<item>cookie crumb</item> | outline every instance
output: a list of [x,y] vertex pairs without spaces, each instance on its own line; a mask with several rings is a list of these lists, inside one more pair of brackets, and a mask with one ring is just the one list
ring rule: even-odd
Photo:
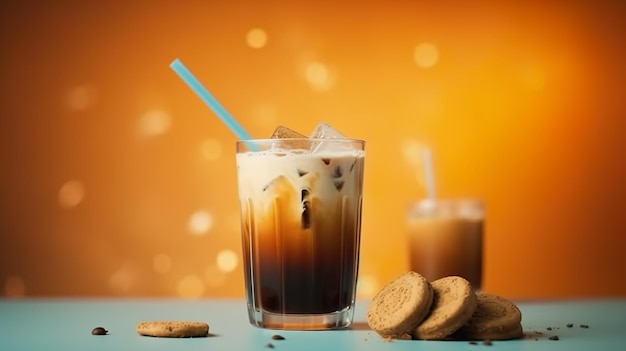
[[275,335],[273,335],[272,338],[274,340],[284,340],[286,339],[282,336],[277,334]]
[[274,348],[274,345],[270,343],[269,343],[264,347],[272,349]]
[[583,324],[580,325],[581,328],[585,328],[585,329],[589,328],[589,325]]
[[477,345],[477,342],[475,341],[470,341],[469,344],[473,345]]
[[487,339],[483,341],[482,344],[487,346],[491,346],[492,344],[491,340]]
[[549,331],[550,331],[554,328],[550,327],[545,328]]
[[572,328],[573,326],[573,324],[572,323],[569,323],[566,325],[568,328]]
[[553,340],[555,341],[559,340],[559,337],[555,335],[554,336],[550,336],[549,339],[549,340]]

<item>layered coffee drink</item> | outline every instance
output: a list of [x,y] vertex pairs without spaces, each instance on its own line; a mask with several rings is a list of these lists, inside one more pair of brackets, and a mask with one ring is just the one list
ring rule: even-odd
[[247,300],[251,323],[261,327],[283,329],[328,329],[348,326],[352,319],[358,270],[364,153],[362,141],[342,138],[323,139],[315,138],[284,138],[238,142],[237,167],[242,219],[242,237]]

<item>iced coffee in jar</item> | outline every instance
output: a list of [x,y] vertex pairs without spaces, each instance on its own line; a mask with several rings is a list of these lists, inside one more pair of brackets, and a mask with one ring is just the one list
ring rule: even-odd
[[447,276],[454,275],[461,276],[468,280],[477,291],[481,288],[483,263],[483,238],[485,211],[483,201],[476,199],[426,199],[410,204],[407,214],[407,227],[409,258],[410,269],[421,274],[431,281]]

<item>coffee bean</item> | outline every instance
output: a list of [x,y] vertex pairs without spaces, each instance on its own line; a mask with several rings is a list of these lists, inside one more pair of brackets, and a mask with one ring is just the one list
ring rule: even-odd
[[585,329],[589,328],[589,325],[583,324],[580,325],[581,328],[585,328]]
[[91,333],[93,334],[91,335],[105,335],[109,332],[107,330],[102,327],[97,327],[93,329]]
[[274,345],[270,343],[269,343],[264,347],[268,348],[272,348],[270,349],[274,348]]
[[489,340],[484,340],[483,343],[483,345],[490,346],[492,345],[492,342]]
[[573,327],[573,324],[572,323],[568,323],[566,326],[569,328]]
[[559,337],[555,335],[556,336],[551,336],[550,335],[549,340],[555,340],[555,341],[559,340]]
[[279,335],[273,335],[272,338],[274,340],[284,340],[285,338],[283,336]]

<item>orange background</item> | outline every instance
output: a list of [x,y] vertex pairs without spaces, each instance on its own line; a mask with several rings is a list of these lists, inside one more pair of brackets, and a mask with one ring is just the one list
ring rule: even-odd
[[255,137],[269,136],[275,126],[282,123],[306,134],[323,120],[350,136],[367,140],[359,297],[371,297],[382,285],[408,269],[404,216],[408,202],[425,196],[419,154],[423,145],[432,147],[439,197],[480,197],[487,203],[484,290],[515,298],[549,298],[595,296],[626,296],[626,197],[624,152],[626,148],[625,6],[623,2],[567,1],[558,2],[520,1],[328,1],[118,1],[7,1],[0,3],[0,296],[243,296],[243,286],[234,159],[234,136],[167,66],[177,56]]

